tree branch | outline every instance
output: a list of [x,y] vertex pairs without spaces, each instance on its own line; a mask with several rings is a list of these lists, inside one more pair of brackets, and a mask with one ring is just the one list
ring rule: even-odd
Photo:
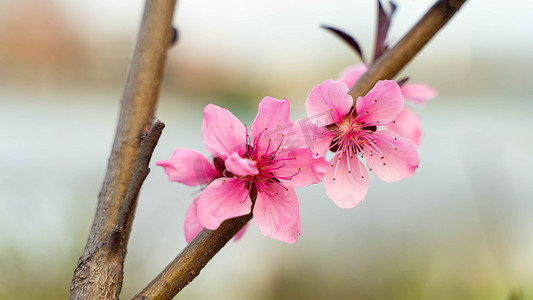
[[[116,252],[112,255],[102,249],[107,242],[115,225],[133,175],[140,146],[140,141],[139,137],[145,127],[153,119],[158,100],[167,53],[174,31],[171,25],[176,0],[147,0],[138,37],[121,102],[121,111],[116,131],[115,138],[104,182],[100,192],[95,217],[84,252],[79,261],[71,285],[71,299],[118,299],[122,284],[124,252]],[[131,230],[130,226],[123,230]]]
[[137,204],[138,195],[142,185],[150,171],[149,164],[154,150],[165,126],[162,122],[156,120],[149,130],[149,132],[141,137],[142,140],[135,170],[122,207],[115,226],[111,234],[107,243],[107,250],[111,252],[124,252],[124,257],[127,247],[127,242],[131,229]]
[[350,94],[354,99],[354,106],[357,97],[365,95],[374,85],[379,80],[392,79],[429,41],[449,20],[459,9],[466,0],[440,0],[435,3],[414,27],[392,48],[379,57],[376,61],[371,64],[368,70],[356,83],[352,88]]
[[[213,231],[207,230],[202,231],[151,283],[133,299],[157,300],[164,299],[171,299],[186,285],[193,280],[212,257],[251,219],[252,215],[243,216],[225,221],[218,229]],[[359,80],[350,93],[355,99],[367,93],[378,80],[391,78],[400,71],[431,38],[447,22],[466,0],[439,0],[396,46],[385,53],[374,63],[370,67],[366,74]]]

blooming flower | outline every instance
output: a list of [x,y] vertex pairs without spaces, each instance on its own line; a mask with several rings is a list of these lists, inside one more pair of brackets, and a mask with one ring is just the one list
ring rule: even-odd
[[386,126],[395,120],[402,110],[404,100],[398,84],[393,81],[379,81],[369,93],[357,99],[355,110],[351,109],[353,101],[346,84],[331,80],[327,80],[321,84],[313,88],[306,101],[306,108],[307,114],[315,125],[307,128],[307,134],[311,133],[314,139],[311,147],[317,155],[325,155],[328,148],[336,153],[331,161],[323,179],[326,193],[340,208],[352,208],[364,199],[368,189],[368,173],[360,158],[364,158],[367,167],[381,179],[387,182],[393,182],[412,176],[418,166],[419,160],[416,149],[410,140],[401,137],[389,130],[379,130],[378,126]]
[[[253,207],[254,222],[264,235],[289,243],[294,243],[301,234],[298,198],[293,188],[306,186],[320,181],[327,167],[327,161],[323,158],[314,158],[309,148],[296,148],[286,144],[285,134],[292,131],[293,124],[289,117],[289,103],[287,99],[281,100],[265,97],[259,105],[259,110],[248,136],[246,127],[229,111],[215,105],[207,105],[204,110],[203,137],[207,150],[214,156],[216,161],[224,162],[219,166],[221,177],[215,177],[195,201],[187,214],[186,225],[191,222],[190,229],[198,226],[209,229],[216,229],[225,220],[250,213]],[[206,182],[205,178],[189,172],[192,182]],[[208,174],[213,170],[208,168],[205,163],[201,163],[201,170],[209,170],[200,174]],[[179,164],[175,164],[182,172],[186,172]]]
[[[388,129],[395,132],[401,136],[409,139],[418,147],[420,144],[420,140],[422,133],[419,118],[412,111],[407,108],[404,108],[394,121],[385,126]],[[437,95],[437,91],[433,88],[427,85],[419,83],[406,83],[401,86],[401,91],[406,101],[419,105],[425,104],[429,99],[433,98]],[[367,64],[360,63],[348,67],[342,70],[337,80],[345,83],[348,87],[352,87],[368,69]]]
[[[219,157],[215,157],[212,165],[206,157],[200,153],[190,149],[184,148],[177,148],[169,159],[157,161],[155,165],[163,167],[165,172],[169,178],[169,181],[179,182],[191,186],[198,186],[205,185],[217,178],[222,177],[222,173],[224,169],[224,161]],[[187,212],[184,227],[186,242],[191,242],[204,228],[199,222],[197,216],[197,209],[198,197],[195,197]],[[245,232],[247,224],[235,235],[234,240],[238,240]]]

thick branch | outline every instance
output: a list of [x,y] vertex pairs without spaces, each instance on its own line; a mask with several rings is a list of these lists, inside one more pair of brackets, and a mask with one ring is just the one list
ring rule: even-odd
[[394,77],[429,41],[449,20],[459,9],[466,0],[440,0],[435,3],[417,24],[392,48],[379,57],[369,68],[369,69],[356,83],[350,92],[355,101],[357,97],[365,95],[374,85],[379,80],[390,79]]
[[[220,228],[214,231],[205,230],[194,240],[142,291],[133,299],[148,299],[152,300],[171,299],[187,284],[196,277],[205,265],[238,231],[251,218],[251,214],[246,216],[225,221]],[[351,92],[354,99],[367,93],[379,79],[389,79],[399,72],[431,38],[447,22],[466,0],[439,0],[396,46],[381,56],[375,63],[371,65],[368,71],[355,85]]]
[[106,175],[99,197],[96,213],[86,247],[83,254],[78,263],[71,286],[71,299],[118,299],[122,283],[122,261],[118,266],[99,250],[108,240],[116,222],[132,178],[140,146],[140,141],[139,137],[145,127],[153,119],[158,100],[167,53],[174,32],[171,23],[176,0],[147,0],[141,26],[121,102],[121,110],[111,155],[109,159]]
[[150,300],[171,299],[198,275],[203,268],[242,227],[252,218],[251,212],[250,214],[225,221],[220,225],[218,229],[213,231],[205,229],[154,279],[138,294],[132,299],[145,300]]

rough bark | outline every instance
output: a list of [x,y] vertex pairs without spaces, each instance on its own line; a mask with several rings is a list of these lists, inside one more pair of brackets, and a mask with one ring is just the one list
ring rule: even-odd
[[[107,243],[114,228],[134,172],[141,142],[140,138],[144,128],[152,123],[159,96],[168,49],[172,41],[174,31],[171,25],[176,0],[147,0],[138,37],[127,78],[125,87],[121,101],[121,109],[114,142],[104,182],[98,198],[98,204],[94,220],[84,252],[79,261],[71,285],[71,299],[118,299],[122,285],[124,257],[126,253],[125,247],[119,251],[109,251]],[[122,229],[127,232],[124,242],[126,245],[131,229],[131,223]]]

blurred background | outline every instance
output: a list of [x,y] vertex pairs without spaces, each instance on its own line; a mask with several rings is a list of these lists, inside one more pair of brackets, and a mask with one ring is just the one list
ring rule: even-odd
[[[303,236],[292,246],[265,237],[252,225],[242,240],[229,243],[177,298],[193,299],[533,299],[533,167],[533,108],[532,1],[470,1],[400,75],[435,86],[440,95],[422,108],[413,108],[421,118],[424,132],[420,154],[420,167],[414,177],[393,184],[385,183],[373,175],[366,200],[350,211],[337,208],[325,195],[322,184],[299,190]],[[89,233],[114,136],[120,99],[144,4],[141,0],[40,0],[0,0],[0,128],[0,204],[0,299],[59,299],[68,297],[71,276]],[[202,108],[210,102],[227,108],[250,125],[262,97],[290,98],[293,119],[305,116],[304,102],[311,88],[326,79],[336,77],[341,69],[359,60],[341,41],[319,27],[320,23],[340,28],[356,37],[368,57],[373,50],[376,1],[321,0],[261,1],[239,0],[215,1],[178,1],[174,23],[180,30],[180,42],[169,51],[168,65],[157,115],[167,125],[151,163],[170,157],[176,147],[189,147],[206,154],[201,136]],[[186,210],[199,189],[168,182],[162,169],[154,166],[142,189],[128,253],[122,298],[127,299],[143,288],[186,244],[182,231]],[[433,3],[425,0],[397,0],[398,9],[388,38],[395,43]]]

